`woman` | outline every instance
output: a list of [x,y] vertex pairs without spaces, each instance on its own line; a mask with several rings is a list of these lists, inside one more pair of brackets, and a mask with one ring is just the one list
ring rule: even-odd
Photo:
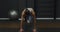
[[23,10],[21,15],[21,19],[22,19],[20,23],[20,32],[28,32],[26,31],[32,32],[36,32],[36,18],[34,10],[31,8],[27,8]]

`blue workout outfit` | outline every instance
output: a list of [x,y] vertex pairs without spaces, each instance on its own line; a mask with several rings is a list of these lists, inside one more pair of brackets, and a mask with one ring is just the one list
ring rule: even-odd
[[[29,14],[26,14],[25,18],[25,22],[26,22],[24,25],[23,30],[24,28],[24,32],[29,31],[27,32],[32,32],[33,28],[33,21],[34,23],[33,19],[33,15],[32,17],[31,13],[27,13]],[[29,22],[31,23],[27,23],[27,20],[31,21]]]

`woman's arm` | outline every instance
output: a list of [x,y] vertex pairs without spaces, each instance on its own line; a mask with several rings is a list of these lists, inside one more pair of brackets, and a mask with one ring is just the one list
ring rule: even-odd
[[32,12],[32,15],[34,19],[34,29],[36,29],[36,17],[34,9]]
[[23,28],[24,20],[25,12],[25,8],[22,12],[21,17],[20,28]]
[[36,16],[34,10],[32,11],[32,15],[34,19],[34,25],[33,32],[36,32]]
[[20,29],[23,28],[23,22],[24,20],[22,15],[21,17],[20,28]]
[[24,20],[25,12],[24,14],[25,10],[25,8],[22,12],[21,17],[20,28],[20,32],[21,32],[25,31],[23,30]]

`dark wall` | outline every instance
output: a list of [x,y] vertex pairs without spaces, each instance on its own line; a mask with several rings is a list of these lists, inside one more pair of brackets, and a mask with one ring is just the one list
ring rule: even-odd
[[21,16],[22,11],[26,8],[34,8],[34,0],[19,0],[19,8],[20,12],[19,12]]
[[8,11],[11,9],[18,9],[19,4],[18,6],[18,0],[0,0],[0,18],[4,17],[3,18],[9,17],[8,16]]
[[[45,18],[43,17],[54,17],[54,8],[55,4],[54,1],[56,0],[27,0],[27,3],[26,0],[20,0],[20,2],[18,3],[22,4],[18,6],[20,6],[21,11],[19,12],[23,11],[21,10],[25,8],[27,7],[34,8],[36,13],[37,17],[41,18],[41,17]],[[20,13],[20,14],[21,14],[21,13]]]
[[0,17],[7,17],[8,5],[8,1],[6,0],[0,0]]
[[50,17],[54,17],[54,1],[56,0],[37,0],[37,12],[38,10],[37,15],[39,17],[43,17],[41,18]]
[[56,17],[60,17],[60,0],[56,0]]
[[[4,18],[8,17],[8,12],[10,9],[15,9],[19,11],[19,15],[21,15],[21,13],[23,9],[26,8],[26,6],[30,8],[34,8],[35,7],[36,8],[35,10],[37,17],[41,18],[40,17],[46,18],[45,17],[54,17],[54,10],[55,10],[55,0],[27,0],[27,2],[26,2],[26,0],[0,0],[0,19],[2,16]],[[60,0],[58,0],[58,2],[57,2],[58,4],[57,4],[57,8],[56,8],[57,10],[56,11],[57,12],[57,17],[60,17],[59,15],[59,8],[60,6],[59,6],[60,2],[59,2]],[[36,1],[34,2],[34,1]],[[36,3],[35,3],[36,2]],[[27,4],[26,4],[27,3]]]

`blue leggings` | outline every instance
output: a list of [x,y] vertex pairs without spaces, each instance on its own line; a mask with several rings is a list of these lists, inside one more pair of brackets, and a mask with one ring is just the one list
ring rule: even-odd
[[29,24],[25,24],[23,28],[24,30],[24,32],[28,32],[26,31],[31,32],[32,32],[33,28],[33,26]]

